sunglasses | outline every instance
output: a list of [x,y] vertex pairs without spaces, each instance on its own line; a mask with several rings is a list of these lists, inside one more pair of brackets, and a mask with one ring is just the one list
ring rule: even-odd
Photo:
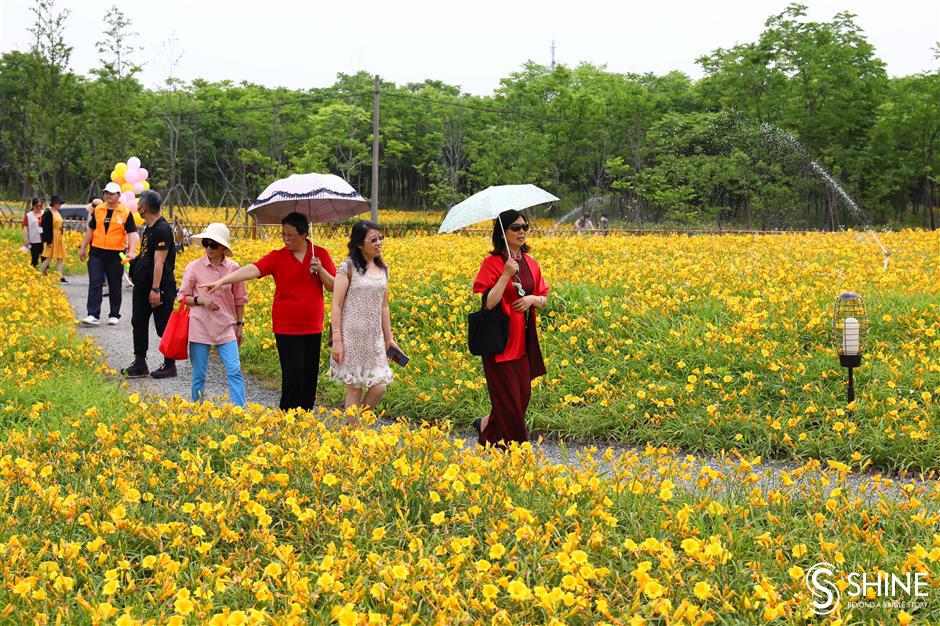
[[522,224],[513,224],[508,227],[508,230],[515,232],[524,231],[528,231],[530,227],[526,222]]
[[210,248],[215,251],[221,247],[219,243],[206,239],[202,239],[202,246],[205,248]]
[[375,244],[384,240],[385,236],[383,235],[378,235],[380,236],[373,237],[369,240],[371,244]]

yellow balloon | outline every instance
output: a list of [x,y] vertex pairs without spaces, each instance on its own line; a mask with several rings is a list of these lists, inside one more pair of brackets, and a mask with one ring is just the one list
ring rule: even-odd
[[118,174],[116,171],[112,171],[110,177],[111,181],[116,183],[118,184],[122,184],[124,179],[123,180],[123,175]]
[[126,182],[121,185],[121,190],[124,191],[133,191],[133,184],[131,183]]
[[145,181],[147,180],[141,182],[144,189],[145,190],[149,190],[150,188],[150,186],[149,181]]
[[123,162],[115,163],[114,171],[118,173],[122,177],[128,169],[127,164]]

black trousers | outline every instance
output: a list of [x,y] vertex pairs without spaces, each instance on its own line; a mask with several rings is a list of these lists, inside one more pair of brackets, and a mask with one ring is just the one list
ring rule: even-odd
[[88,259],[89,287],[87,301],[87,314],[99,319],[101,315],[103,285],[106,278],[108,282],[109,288],[110,317],[120,318],[120,312],[122,301],[122,289],[121,280],[123,272],[123,267],[118,256],[108,254],[102,255],[90,254]]
[[40,243],[30,243],[31,265],[33,267],[37,267],[39,263],[42,252],[44,248],[44,244],[40,242]]
[[149,337],[149,323],[152,314],[157,335],[162,337],[172,311],[173,303],[176,293],[175,285],[168,285],[166,289],[161,289],[161,296],[162,302],[157,308],[152,308],[149,301],[151,281],[144,281],[140,285],[136,283],[132,293],[132,321],[134,352],[136,358],[145,360],[148,349]]
[[296,335],[275,334],[276,344],[279,356],[282,377],[280,407],[284,411],[292,408],[313,409],[315,400],[318,379],[321,342],[321,333],[316,334]]

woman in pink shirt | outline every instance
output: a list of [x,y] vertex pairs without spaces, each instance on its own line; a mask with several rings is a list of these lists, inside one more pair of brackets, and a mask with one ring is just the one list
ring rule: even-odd
[[194,236],[193,240],[201,240],[206,255],[186,265],[179,293],[180,300],[190,306],[189,350],[192,367],[192,400],[198,402],[205,394],[205,382],[210,349],[214,345],[226,370],[232,403],[239,406],[245,406],[244,380],[241,372],[238,347],[242,341],[244,306],[247,302],[247,292],[243,282],[222,286],[211,293],[204,287],[236,271],[241,265],[228,258],[232,253],[229,242],[229,230],[223,223],[210,223],[202,234]]

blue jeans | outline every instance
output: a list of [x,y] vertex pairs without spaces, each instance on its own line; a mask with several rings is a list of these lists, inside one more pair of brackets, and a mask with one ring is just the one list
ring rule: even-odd
[[[245,406],[245,398],[244,381],[240,366],[240,361],[237,341],[233,340],[215,347],[226,370],[229,385],[231,402],[238,406]],[[205,384],[209,353],[212,346],[203,343],[189,342],[189,351],[192,370],[192,401],[200,401],[205,396]]]

